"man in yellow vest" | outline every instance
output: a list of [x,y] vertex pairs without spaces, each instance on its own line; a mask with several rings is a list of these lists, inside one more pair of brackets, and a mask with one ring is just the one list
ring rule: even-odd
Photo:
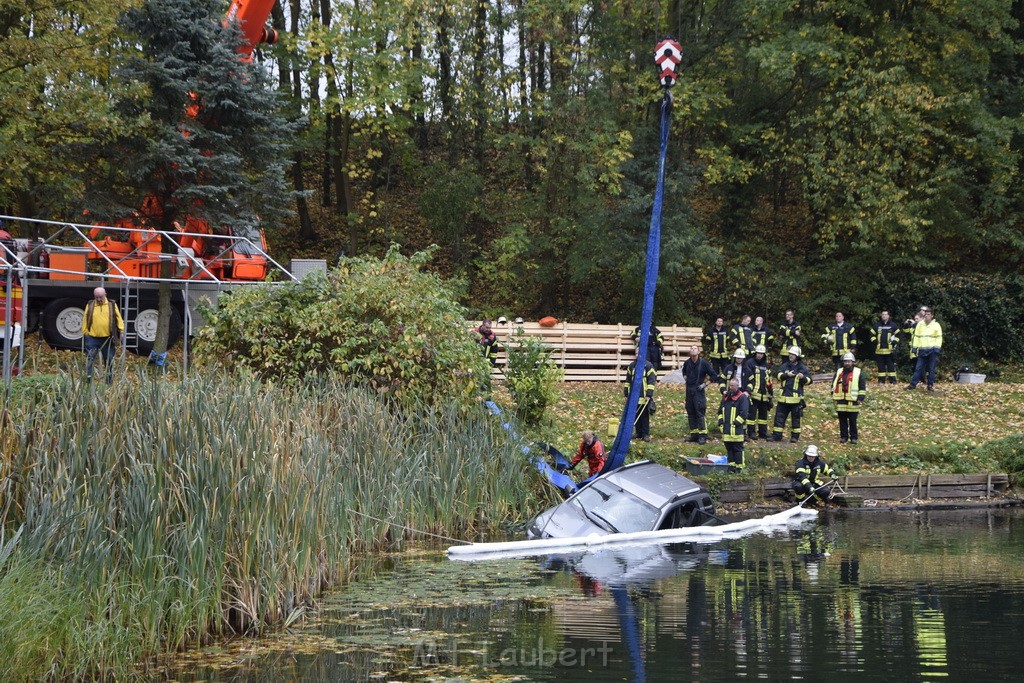
[[111,384],[113,375],[113,361],[116,347],[124,330],[124,323],[120,312],[116,304],[108,300],[104,288],[98,286],[94,291],[94,298],[86,305],[82,323],[84,349],[87,355],[86,377],[91,381],[93,368],[97,355],[102,355],[106,372],[106,383]]
[[846,352],[842,358],[842,366],[836,371],[832,384],[832,396],[838,415],[841,443],[849,442],[853,444],[858,443],[857,417],[866,394],[866,380],[864,374],[860,368],[855,366],[855,358],[852,352]]
[[934,313],[929,307],[922,307],[923,319],[917,323],[914,329],[912,342],[917,357],[915,369],[910,383],[905,389],[914,390],[919,382],[927,376],[927,385],[928,391],[934,391],[935,372],[941,352],[942,342],[942,329],[940,324],[934,320]]

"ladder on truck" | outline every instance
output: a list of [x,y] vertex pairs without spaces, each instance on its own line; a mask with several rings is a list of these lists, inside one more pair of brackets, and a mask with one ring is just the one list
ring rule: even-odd
[[125,325],[122,344],[124,349],[136,352],[139,347],[139,339],[137,325],[137,315],[139,311],[139,283],[132,279],[125,279],[121,292],[121,312]]

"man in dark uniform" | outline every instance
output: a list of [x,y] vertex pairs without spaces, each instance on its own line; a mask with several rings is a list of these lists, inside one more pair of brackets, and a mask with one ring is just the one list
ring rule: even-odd
[[846,322],[843,312],[836,312],[834,323],[827,326],[825,331],[820,337],[830,352],[836,369],[841,366],[841,358],[847,352],[855,352],[857,344],[856,329],[850,324]]
[[878,380],[880,384],[889,383],[896,384],[895,360],[896,348],[899,341],[900,327],[891,319],[888,311],[882,311],[879,320],[874,323],[871,330],[871,341],[874,351],[878,372]]
[[745,390],[750,400],[750,413],[747,420],[747,437],[752,440],[768,438],[768,417],[772,404],[773,388],[770,371],[770,366],[765,345],[760,345],[755,348],[754,356],[746,360],[747,369]]
[[712,381],[718,381],[719,376],[708,362],[700,357],[700,347],[695,345],[690,348],[690,356],[683,364],[682,368],[686,389],[686,409],[690,433],[689,441],[703,444],[707,442],[706,407],[707,407],[706,388]]
[[787,309],[785,313],[785,322],[780,325],[777,338],[781,347],[780,354],[784,362],[786,360],[788,349],[793,346],[800,346],[802,339],[802,332],[800,323],[795,320],[795,312],[791,309]]
[[729,363],[730,353],[730,330],[724,326],[724,321],[723,317],[718,317],[713,325],[704,332],[704,341],[709,351],[708,357],[715,372],[721,374]]
[[746,419],[749,412],[749,401],[746,393],[741,390],[737,380],[733,378],[729,380],[718,411],[718,423],[721,429],[723,441],[726,447],[730,471],[740,472],[745,467],[744,458],[744,447]]
[[819,455],[817,445],[809,445],[805,450],[802,458],[795,464],[793,487],[798,500],[802,501],[812,494],[817,500],[826,501],[831,498],[832,494],[829,483],[836,478],[836,473]]
[[792,417],[790,442],[794,443],[798,441],[801,429],[801,419],[804,406],[804,387],[812,382],[810,371],[800,360],[802,351],[799,347],[794,346],[789,349],[788,360],[780,366],[779,371],[776,376],[779,382],[780,393],[774,418],[773,441],[781,441],[787,417]]
[[774,343],[775,339],[775,335],[771,328],[766,325],[763,316],[756,316],[751,334],[754,348],[747,351],[751,354],[757,346],[771,347]]
[[836,371],[832,384],[832,397],[836,407],[840,431],[840,442],[845,444],[848,440],[853,444],[858,444],[858,435],[857,418],[866,394],[866,383],[865,374],[855,364],[855,356],[848,352],[842,358],[843,366]]
[[752,318],[748,315],[744,315],[739,323],[733,326],[731,331],[730,342],[733,349],[739,348],[744,350],[745,353],[752,353],[755,346],[752,335],[753,331],[750,325]]
[[[645,368],[642,379],[641,392],[637,407],[634,438],[639,438],[646,442],[650,442],[650,415],[653,409],[654,387],[657,381],[657,374],[651,361],[647,360],[645,364]],[[623,392],[627,399],[635,377],[637,360],[633,360],[629,365],[626,372]]]
[[[656,370],[662,370],[662,360],[664,341],[663,335],[659,329],[652,324],[649,331],[648,340],[647,360],[650,361]],[[641,335],[641,329],[638,325],[630,335],[635,348],[638,346]]]

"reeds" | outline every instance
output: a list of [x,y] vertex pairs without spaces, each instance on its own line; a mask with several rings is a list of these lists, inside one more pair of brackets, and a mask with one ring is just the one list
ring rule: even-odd
[[[58,398],[39,391],[11,404],[0,422],[0,527],[9,539],[3,590],[38,594],[0,602],[10,608],[8,637],[25,640],[27,653],[34,638],[47,638],[53,649],[36,667],[14,671],[0,660],[0,676],[116,674],[140,659],[222,634],[255,632],[291,620],[324,589],[345,580],[359,554],[400,543],[408,533],[365,515],[421,530],[465,538],[485,524],[519,517],[533,507],[524,458],[494,418],[456,406],[441,410],[401,411],[370,393],[318,379],[297,387],[276,387],[242,378],[196,377],[183,383],[123,381],[109,388],[67,381]],[[18,630],[18,604],[58,599],[63,590],[76,598],[62,603],[64,625],[57,632],[37,626],[26,612]]]

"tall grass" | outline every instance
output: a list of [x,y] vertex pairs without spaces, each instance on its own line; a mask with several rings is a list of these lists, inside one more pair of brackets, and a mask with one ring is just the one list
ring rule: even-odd
[[[194,378],[182,383],[120,381],[110,388],[67,381],[58,396],[36,391],[8,404],[0,421],[0,529],[7,531],[7,569],[0,587],[0,606],[6,613],[5,647],[39,653],[40,638],[51,644],[47,654],[13,667],[9,658],[0,658],[0,678],[123,673],[141,658],[226,633],[253,632],[291,620],[322,590],[347,579],[356,555],[401,542],[404,532],[378,518],[421,530],[461,537],[534,508],[521,454],[492,417],[455,406],[438,411],[402,412],[368,392],[317,380],[292,388],[215,376]],[[56,615],[55,605],[65,612],[57,635],[35,621]]]

